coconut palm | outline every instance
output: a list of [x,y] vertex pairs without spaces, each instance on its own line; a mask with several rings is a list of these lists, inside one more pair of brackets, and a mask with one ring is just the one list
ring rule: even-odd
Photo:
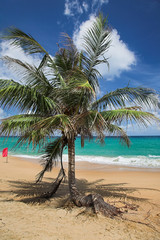
[[[142,106],[157,106],[158,103],[155,91],[151,89],[143,88],[139,87],[135,88],[126,87],[122,89],[118,89],[106,94],[101,98],[97,100],[97,95],[99,87],[98,79],[101,75],[97,68],[98,65],[103,64],[109,65],[108,60],[104,57],[104,53],[109,49],[111,41],[111,32],[107,24],[107,20],[100,14],[94,22],[91,28],[87,30],[83,38],[83,51],[79,52],[76,48],[72,40],[67,34],[63,34],[63,46],[59,48],[54,57],[50,56],[48,52],[31,36],[16,28],[9,28],[2,39],[9,40],[11,44],[17,47],[21,47],[27,54],[39,54],[42,58],[39,66],[31,65],[14,58],[7,56],[3,56],[3,61],[12,69],[19,73],[21,78],[21,82],[17,82],[13,80],[0,80],[0,100],[3,107],[17,107],[22,113],[22,114],[3,119],[0,128],[2,134],[8,136],[12,134],[19,135],[18,145],[26,142],[34,147],[38,145],[44,145],[45,153],[43,157],[43,161],[44,167],[37,177],[37,182],[42,180],[45,171],[51,170],[59,158],[62,167],[54,184],[53,191],[45,196],[49,197],[55,193],[59,186],[65,175],[62,158],[63,149],[68,146],[68,182],[71,201],[78,206],[93,206],[95,211],[100,211],[105,215],[113,216],[119,212],[116,208],[111,206],[104,202],[100,196],[91,194],[87,196],[81,195],[76,187],[75,168],[75,140],[79,135],[81,138],[81,145],[83,148],[85,138],[91,139],[94,133],[102,143],[106,134],[116,135],[129,146],[130,141],[126,133],[121,126],[122,121],[131,122],[136,122],[145,126],[149,123],[158,119],[154,115],[148,112],[142,111]],[[46,137],[52,137],[58,130],[62,135],[46,144]]]

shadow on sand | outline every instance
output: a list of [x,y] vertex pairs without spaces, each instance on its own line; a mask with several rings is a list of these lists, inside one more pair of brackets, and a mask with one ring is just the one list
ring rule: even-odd
[[[68,200],[69,194],[68,185],[67,181],[62,182],[58,190],[54,196],[49,200],[43,197],[42,198],[43,194],[52,190],[53,182],[52,184],[53,179],[45,178],[44,179],[46,180],[37,184],[35,182],[15,181],[9,181],[9,184],[12,190],[13,198],[14,199],[7,199],[3,198],[3,201],[21,201],[21,202],[34,204],[39,203],[37,204],[43,203],[47,201],[58,200],[58,207],[62,206],[64,201]],[[142,201],[147,201],[148,199],[141,197],[134,196],[134,193],[138,192],[138,191],[143,189],[141,188],[127,187],[127,183],[121,183],[103,184],[103,179],[100,179],[96,181],[90,182],[89,183],[86,179],[82,179],[78,180],[77,178],[77,186],[81,193],[85,194],[86,193],[93,193],[102,195],[102,197],[109,199],[120,200],[124,201],[125,199],[130,200],[135,202]],[[9,193],[12,193],[9,191],[0,191],[1,195]],[[144,188],[145,190],[149,190],[158,191],[160,191],[156,189]]]

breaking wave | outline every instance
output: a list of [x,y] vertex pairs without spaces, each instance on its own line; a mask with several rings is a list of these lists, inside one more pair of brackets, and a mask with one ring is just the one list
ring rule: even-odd
[[[158,155],[139,156],[121,156],[113,157],[95,156],[86,156],[76,155],[76,161],[86,161],[92,163],[102,164],[117,165],[134,167],[149,168],[160,168],[160,156]],[[13,155],[17,157],[32,159],[35,162],[40,162],[42,156],[23,155]],[[63,157],[63,161],[67,162],[68,161],[68,157],[67,154],[64,154]]]

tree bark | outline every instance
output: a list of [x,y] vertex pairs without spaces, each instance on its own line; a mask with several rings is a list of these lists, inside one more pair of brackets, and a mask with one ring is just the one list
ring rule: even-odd
[[77,205],[78,205],[77,201],[77,197],[80,195],[78,191],[76,186],[75,171],[75,140],[73,136],[72,137],[68,139],[68,175],[69,189],[71,200],[72,201]]
[[68,139],[68,175],[69,189],[71,201],[77,206],[80,207],[84,206],[86,207],[90,207],[92,208],[94,213],[100,213],[104,215],[104,216],[113,217],[118,215],[121,214],[121,211],[117,208],[105,202],[101,195],[97,194],[90,194],[86,196],[83,195],[79,193],[76,186],[75,169],[75,141],[74,137],[72,137]]

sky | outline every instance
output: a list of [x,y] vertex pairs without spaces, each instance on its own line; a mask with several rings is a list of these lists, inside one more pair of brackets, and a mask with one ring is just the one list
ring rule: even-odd
[[[110,70],[103,64],[99,69],[103,77],[100,81],[100,85],[101,89],[100,96],[109,91],[128,86],[132,87],[136,87],[140,86],[145,87],[152,88],[159,92],[160,90],[160,4],[160,0],[69,0],[31,0],[1,0],[0,17],[0,35],[7,27],[14,26],[32,35],[53,57],[57,50],[57,43],[61,43],[61,33],[66,32],[73,38],[74,42],[78,49],[82,48],[82,37],[85,31],[93,22],[98,13],[102,12],[104,16],[108,16],[108,21],[112,31],[111,37],[112,41],[110,49],[105,56],[109,58]],[[8,42],[0,41],[0,57],[7,55],[31,63],[38,64],[40,60],[39,56],[27,56],[22,49],[16,49],[10,46]],[[160,135],[160,126],[155,124],[147,128],[140,128],[135,125],[128,125],[127,129],[128,135]],[[18,80],[19,76],[12,72],[0,61],[0,78]],[[14,109],[7,110],[0,106],[0,119],[19,113],[19,111]],[[156,116],[160,117],[160,112],[156,109],[151,110]]]

